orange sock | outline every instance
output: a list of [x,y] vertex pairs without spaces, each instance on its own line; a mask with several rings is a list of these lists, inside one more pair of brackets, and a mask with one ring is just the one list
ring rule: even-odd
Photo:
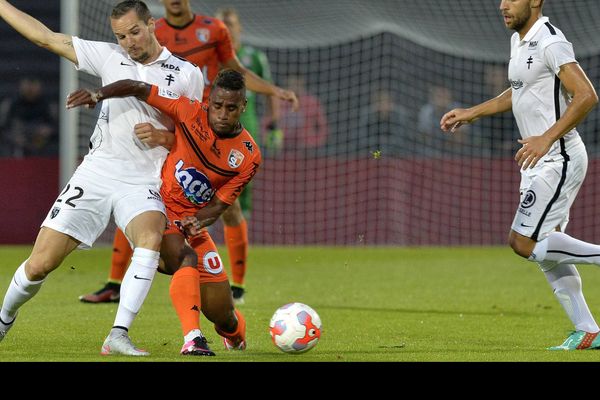
[[194,267],[182,267],[173,275],[170,286],[170,295],[173,305],[181,323],[183,334],[184,336],[194,329],[200,329],[200,323],[199,316],[201,308],[200,285],[200,272]]
[[237,319],[238,323],[237,327],[235,331],[230,333],[222,331],[215,324],[215,331],[220,335],[232,341],[236,346],[240,343],[245,340],[246,326],[245,319],[243,315],[240,311],[236,309],[235,312]]
[[117,228],[115,233],[113,245],[113,249],[110,272],[108,282],[121,283],[125,274],[133,252],[125,235],[121,230]]
[[237,286],[243,287],[247,264],[248,242],[248,233],[246,220],[245,219],[237,226],[224,226],[225,242],[227,246],[230,262],[233,284]]

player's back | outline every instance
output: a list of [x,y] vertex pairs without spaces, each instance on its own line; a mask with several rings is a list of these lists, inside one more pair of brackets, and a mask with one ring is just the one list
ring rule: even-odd
[[215,18],[201,15],[194,15],[193,21],[182,27],[170,25],[164,17],[157,20],[155,34],[160,44],[167,47],[172,53],[185,58],[198,66],[204,75],[205,83],[204,99],[208,94],[212,81],[220,69],[220,65],[235,57],[229,33],[223,22]]

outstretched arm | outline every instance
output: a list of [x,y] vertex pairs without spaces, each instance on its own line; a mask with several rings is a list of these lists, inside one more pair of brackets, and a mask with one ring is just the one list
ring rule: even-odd
[[247,88],[255,92],[276,97],[283,100],[288,101],[292,103],[292,109],[297,112],[299,104],[296,94],[292,91],[280,88],[261,78],[253,72],[249,70],[242,65],[237,57],[233,57],[225,63],[225,67],[233,69],[243,74],[246,80],[246,84]]
[[47,49],[60,56],[64,57],[77,65],[77,56],[72,41],[72,36],[58,33],[52,31],[38,20],[16,8],[4,0],[0,0],[0,15],[6,22],[27,39],[39,46]]
[[561,138],[579,124],[589,112],[598,102],[598,97],[592,84],[589,80],[585,73],[577,63],[568,63],[560,67],[559,78],[568,93],[572,95],[572,100],[564,113],[547,131],[540,135],[518,140],[522,145],[516,154],[515,159],[524,170],[529,167],[533,168],[542,157],[547,153],[554,142]]
[[134,96],[144,101],[149,97],[152,85],[140,81],[132,80],[120,80],[92,91],[85,89],[79,89],[68,95],[67,100],[67,109],[69,109],[84,105],[89,108],[93,108],[99,102],[105,99],[116,97],[123,97]]
[[503,112],[509,111],[512,107],[512,92],[510,87],[498,96],[487,101],[467,109],[458,108],[450,111],[443,115],[440,122],[441,129],[445,132],[453,132],[458,128],[464,124],[473,122],[481,117],[492,115]]

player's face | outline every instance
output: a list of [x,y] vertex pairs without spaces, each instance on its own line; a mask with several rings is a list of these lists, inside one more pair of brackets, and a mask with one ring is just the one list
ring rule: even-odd
[[530,0],[502,0],[500,4],[500,10],[503,16],[505,25],[510,29],[520,32],[528,23],[532,14]]
[[209,96],[209,104],[208,117],[210,128],[219,136],[230,136],[239,132],[239,122],[241,114],[245,111],[246,99],[243,90],[237,91],[233,91],[225,89],[216,86],[211,92]]
[[127,52],[132,59],[141,63],[148,62],[154,55],[153,43],[154,21],[152,18],[146,23],[139,19],[134,9],[119,18],[111,18],[111,25],[118,42]]
[[165,8],[166,14],[176,16],[180,16],[184,14],[189,12],[190,10],[189,0],[161,0]]

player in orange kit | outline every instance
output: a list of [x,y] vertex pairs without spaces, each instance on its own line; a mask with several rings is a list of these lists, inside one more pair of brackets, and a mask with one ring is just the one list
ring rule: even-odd
[[[157,19],[155,34],[160,44],[168,48],[171,52],[192,62],[200,68],[204,76],[205,82],[204,99],[206,99],[213,79],[222,67],[230,68],[240,72],[245,76],[247,88],[255,92],[274,96],[291,102],[294,109],[298,108],[298,102],[295,94],[275,86],[244,67],[237,57],[226,25],[219,19],[193,13],[188,0],[161,0],[165,8],[165,17]],[[231,270],[246,270],[248,243],[248,227],[240,204],[237,199],[223,214],[225,242],[228,248]],[[117,229],[114,240],[112,262],[108,281],[105,286],[96,292],[80,296],[81,301],[91,303],[114,302],[119,301],[120,284],[127,268],[131,254],[130,246],[125,236]],[[244,289],[240,287],[234,293],[234,299],[239,302],[243,302]]]
[[[93,106],[99,101],[113,97],[135,96],[162,111],[173,119],[176,125],[175,138],[162,170],[161,195],[166,206],[169,225],[164,235],[161,256],[164,263],[162,271],[173,275],[170,291],[174,306],[182,324],[184,343],[181,354],[214,356],[199,328],[199,310],[215,324],[215,330],[223,337],[226,348],[245,350],[245,319],[234,307],[229,285],[217,248],[205,228],[214,222],[233,203],[256,172],[261,162],[260,150],[250,135],[238,121],[246,106],[245,84],[243,74],[228,69],[220,72],[214,82],[208,103],[202,103],[179,96],[167,89],[132,80],[122,80],[93,91],[80,89],[68,96],[67,108],[84,105]],[[179,267],[186,238],[198,256],[198,267]],[[154,145],[152,139],[137,135],[143,143]]]

